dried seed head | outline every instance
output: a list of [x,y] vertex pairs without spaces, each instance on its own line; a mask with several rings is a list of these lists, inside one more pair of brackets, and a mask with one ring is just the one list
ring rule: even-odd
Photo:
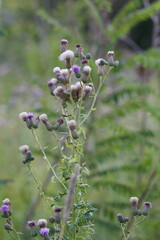
[[71,130],[72,130],[76,129],[77,125],[75,120],[70,120],[69,122],[68,120],[68,125],[70,129]]
[[137,207],[138,205],[138,198],[136,197],[132,197],[130,198],[130,202],[132,206],[133,207]]
[[29,146],[27,145],[21,145],[23,146],[19,147],[19,151],[23,153],[24,154],[26,154],[27,151],[29,151]]
[[27,112],[23,112],[19,114],[19,118],[23,120],[24,121],[28,120],[27,119],[27,114],[28,116]]
[[11,202],[9,198],[4,199],[2,202],[4,205],[11,205]]
[[92,69],[90,66],[84,66],[83,71],[85,74],[90,74],[90,73]]
[[64,90],[62,86],[58,86],[54,91],[54,95],[57,97],[61,97],[62,99],[62,95],[64,91]]
[[60,61],[64,61],[68,59],[72,59],[74,56],[74,52],[70,50],[66,50],[66,51],[62,53],[59,57],[59,58]]
[[61,69],[60,73],[62,73],[60,74],[64,76],[68,75],[69,71],[68,73],[68,69]]
[[39,117],[40,120],[44,123],[48,121],[48,119],[47,114],[43,113],[45,114],[41,114]]
[[37,223],[37,225],[41,228],[45,228],[47,224],[47,220],[45,219],[39,219]]
[[114,56],[114,51],[108,51],[107,54],[108,57],[113,56]]
[[60,73],[60,68],[59,67],[55,67],[54,69],[53,67],[53,71],[56,75]]

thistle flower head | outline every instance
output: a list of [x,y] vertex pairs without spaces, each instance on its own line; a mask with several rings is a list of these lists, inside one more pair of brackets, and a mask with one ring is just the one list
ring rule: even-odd
[[68,40],[64,39],[62,39],[61,42],[62,45],[67,45],[68,44]]
[[34,114],[32,113],[28,113],[27,116],[28,119],[30,119],[34,118]]
[[68,75],[68,69],[61,69],[60,74],[64,76]]
[[61,53],[60,57],[59,55],[59,60],[61,61],[65,61],[67,59],[72,59],[74,56],[74,52],[70,50],[66,50],[65,52]]
[[24,155],[28,150],[29,152],[29,146],[27,145],[21,145],[23,146],[19,147],[19,151],[23,153]]
[[55,208],[54,212],[57,213],[61,212],[63,210],[60,208]]
[[81,89],[83,87],[84,83],[83,82],[79,82],[79,80],[75,85],[77,89]]
[[48,81],[48,86],[49,88],[57,84],[57,79],[55,78],[53,78]]
[[78,43],[77,45],[76,43],[76,48],[80,48],[81,46],[82,45]]
[[75,120],[70,120],[69,122],[68,120],[68,125],[71,131],[72,130],[76,129],[76,127],[77,125]]
[[130,202],[132,206],[133,207],[137,207],[138,205],[138,198],[136,197],[132,197],[130,198]]
[[0,208],[0,211],[5,212],[9,212],[10,210],[10,209],[9,205],[4,204],[4,206],[3,204]]
[[80,67],[78,65],[74,65],[71,70],[72,70],[72,72],[76,73],[80,71]]
[[60,69],[61,70],[59,67],[55,67],[54,69],[53,67],[53,72],[56,74],[60,73]]
[[37,223],[37,225],[41,228],[45,228],[47,224],[47,220],[45,219],[39,219]]
[[152,203],[148,202],[144,202],[144,206],[147,208],[152,208]]
[[32,220],[31,221],[27,221],[27,225],[31,228],[35,226],[36,226],[36,222]]
[[88,64],[88,60],[86,59],[84,59],[84,61],[83,59],[81,63],[84,65]]
[[27,112],[22,112],[19,114],[19,118],[23,120],[24,121],[26,121],[28,113],[27,115]]
[[100,59],[95,60],[95,64],[98,66],[102,66],[106,64],[106,61],[102,58],[98,58]]
[[89,74],[90,74],[90,73],[92,69],[90,66],[84,66],[83,71],[84,73]]
[[113,56],[114,56],[114,51],[108,51],[107,54],[108,57]]
[[45,114],[41,114],[39,117],[39,119],[43,122],[49,121],[48,120],[47,114],[43,113]]
[[44,228],[41,228],[40,232],[41,236],[45,236],[49,234],[50,230],[50,229],[46,227],[42,227]]
[[11,205],[11,202],[9,198],[7,198],[2,201],[3,205]]

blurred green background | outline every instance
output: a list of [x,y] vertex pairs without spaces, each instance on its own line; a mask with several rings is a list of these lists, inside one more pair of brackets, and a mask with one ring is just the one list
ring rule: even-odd
[[[160,84],[159,80],[160,54],[160,21],[159,17],[160,1],[136,0],[132,1],[82,0],[26,0],[21,1],[15,0],[0,0],[0,7],[0,126],[0,184],[1,200],[8,197],[12,200],[13,215],[16,227],[21,231],[24,227],[28,212],[33,212],[33,219],[48,217],[43,201],[39,206],[32,206],[38,193],[35,189],[34,183],[26,168],[21,161],[22,157],[18,150],[19,146],[26,144],[32,146],[32,150],[37,159],[34,163],[34,170],[43,182],[46,178],[46,166],[30,132],[19,119],[18,114],[23,111],[39,113],[47,112],[54,122],[57,116],[55,103],[50,96],[47,86],[47,80],[53,77],[52,69],[56,66],[63,66],[58,60],[60,52],[60,39],[69,39],[69,48],[74,50],[76,44],[81,42],[86,52],[91,52],[92,56],[91,65],[93,70],[91,75],[96,86],[98,81],[94,60],[100,57],[106,58],[107,51],[115,50],[115,59],[120,61],[120,66],[112,71],[102,91],[97,103],[97,110],[93,112],[87,124],[87,141],[84,147],[86,156],[84,160],[90,170],[90,175],[86,180],[90,185],[88,196],[94,207],[98,209],[94,215],[95,231],[93,238],[101,240],[108,239],[121,239],[121,232],[117,220],[116,214],[120,212],[127,216],[130,208],[129,201],[130,196],[137,196],[143,201],[150,201],[154,204],[149,217],[135,229],[136,239],[151,240],[149,239],[160,240],[160,234],[158,230],[160,222],[159,214],[160,208],[159,160],[160,150],[159,146],[160,138],[160,107],[159,102]],[[47,146],[48,155],[51,160],[58,161],[57,151],[53,150],[55,144],[54,140],[41,125],[37,132],[43,146]],[[55,196],[57,189],[54,184],[50,183],[45,189],[47,194]],[[2,226],[0,232],[1,239],[5,240],[10,239]],[[4,224],[4,219],[0,219],[1,226]],[[31,238],[26,232],[26,240]]]

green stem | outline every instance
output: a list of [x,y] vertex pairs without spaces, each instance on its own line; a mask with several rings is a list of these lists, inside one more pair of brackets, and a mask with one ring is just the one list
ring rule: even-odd
[[93,110],[94,107],[98,96],[100,90],[103,84],[104,80],[103,78],[103,81],[101,76],[100,78],[100,82],[98,88],[96,92],[91,106],[90,109],[83,120],[81,122],[79,125],[80,126],[87,120]]
[[123,225],[121,223],[121,227],[124,238],[124,240],[128,240],[128,236],[127,238],[125,232]]
[[46,202],[48,207],[49,207],[49,210],[50,208],[52,212],[53,212],[51,207],[50,206],[50,204],[49,204],[46,196],[45,195],[40,183],[39,182],[32,170],[32,167],[30,163],[28,164],[27,165],[27,166],[35,182],[37,186],[37,188],[40,192],[41,196],[43,197]]
[[46,160],[53,174],[56,178],[62,185],[65,189],[67,192],[67,188],[57,175],[48,158],[47,157],[47,156],[43,148],[40,143],[36,134],[34,130],[32,128],[32,133],[37,143],[37,144],[39,147],[43,155],[44,160]]
[[21,240],[17,231],[16,230],[16,229],[13,223],[11,218],[10,217],[10,222],[13,229],[15,233],[18,240]]
[[8,232],[12,239],[16,240],[16,238],[14,238],[14,237],[9,230]]

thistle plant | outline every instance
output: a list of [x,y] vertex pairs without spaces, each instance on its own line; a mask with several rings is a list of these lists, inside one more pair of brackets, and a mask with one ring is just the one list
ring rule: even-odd
[[149,208],[152,208],[152,204],[149,202],[144,202],[144,207],[142,210],[137,208],[139,207],[138,198],[136,197],[132,197],[130,198],[131,210],[131,217],[125,217],[120,213],[117,214],[118,221],[121,227],[123,236],[123,240],[127,240],[131,239],[132,234],[135,227],[143,221],[145,220],[146,216],[148,216],[149,212]]
[[[56,183],[60,185],[62,190],[50,199],[43,190],[40,181],[36,175],[33,168],[32,163],[35,159],[32,153],[31,146],[23,145],[19,149],[23,156],[22,162],[28,169],[37,187],[51,214],[48,219],[30,220],[26,223],[31,232],[31,236],[37,239],[43,238],[44,240],[81,239],[90,240],[94,232],[92,218],[92,213],[96,210],[86,199],[86,194],[88,186],[85,180],[85,176],[89,171],[83,161],[87,162],[83,153],[83,146],[86,140],[85,129],[85,124],[90,115],[93,110],[101,88],[106,82],[107,77],[111,69],[118,66],[119,62],[114,60],[114,52],[110,50],[107,54],[106,59],[101,58],[96,60],[95,63],[97,66],[97,73],[99,77],[98,83],[98,87],[95,87],[91,77],[92,73],[92,69],[90,65],[91,53],[85,53],[81,45],[77,44],[74,51],[68,49],[68,41],[64,39],[61,42],[61,52],[59,58],[60,61],[64,62],[64,70],[57,66],[53,70],[54,76],[48,82],[48,86],[50,94],[54,102],[58,107],[59,117],[55,122],[43,112],[40,116],[33,113],[21,112],[19,116],[31,132],[43,156],[44,160],[52,173]],[[58,166],[53,166],[48,157],[45,150],[37,136],[37,132],[41,123],[49,134],[53,135],[57,143],[59,156]],[[5,229],[10,233],[14,228],[10,218],[10,209],[9,205],[2,205],[1,210],[7,219],[8,229]],[[14,239],[20,239],[19,234],[15,229]],[[91,104],[89,110],[86,103],[90,99]]]

